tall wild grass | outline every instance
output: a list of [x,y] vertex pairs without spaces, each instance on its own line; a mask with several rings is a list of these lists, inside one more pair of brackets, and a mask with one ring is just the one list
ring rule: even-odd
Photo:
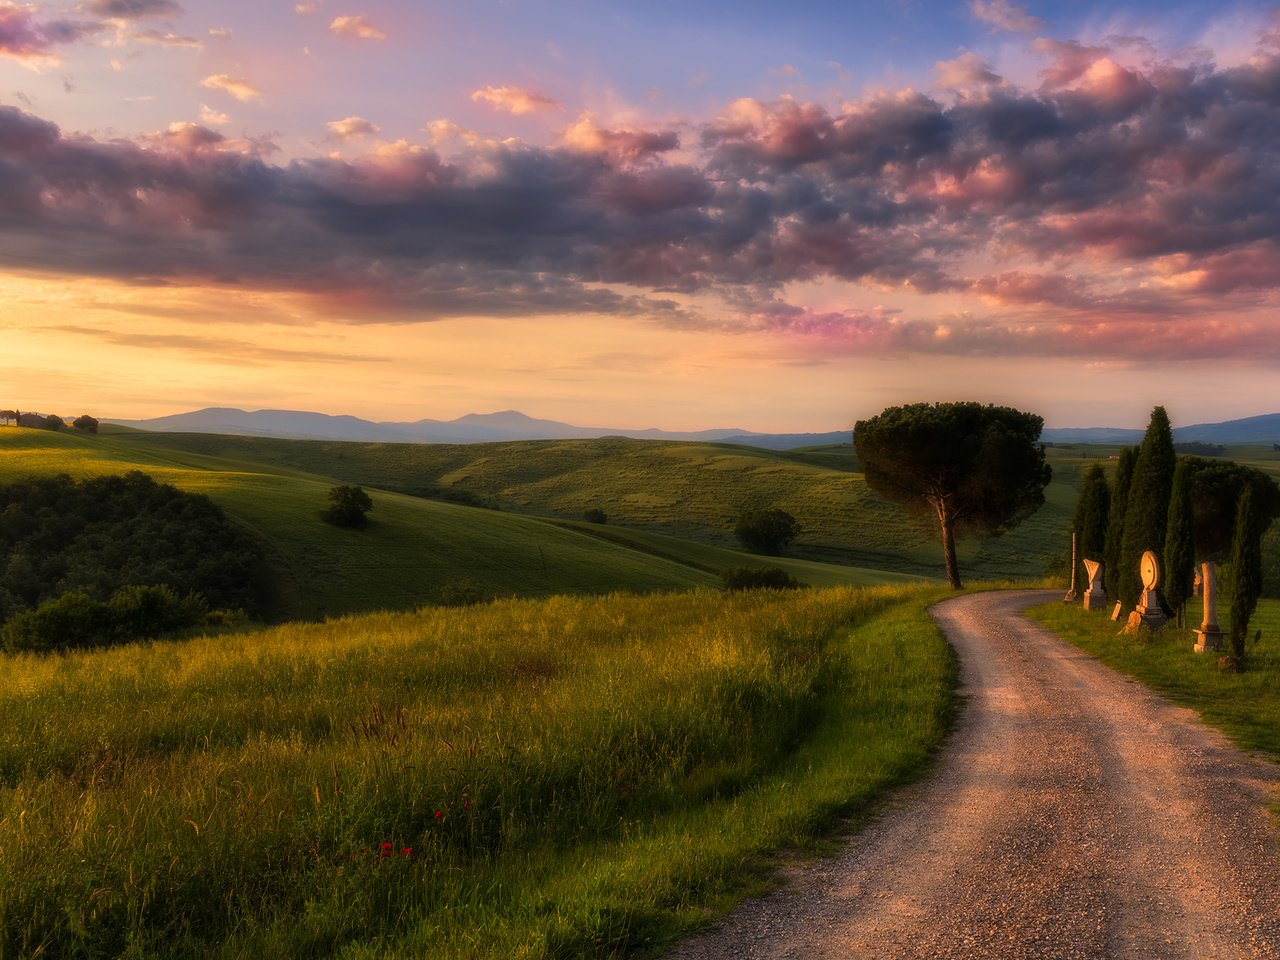
[[837,590],[503,601],[476,608],[362,616],[274,630],[55,656],[0,657],[0,932],[0,957],[599,957],[662,945],[759,881],[761,855],[782,845],[802,844],[921,766],[944,730],[952,683],[950,654],[923,610],[939,588]]

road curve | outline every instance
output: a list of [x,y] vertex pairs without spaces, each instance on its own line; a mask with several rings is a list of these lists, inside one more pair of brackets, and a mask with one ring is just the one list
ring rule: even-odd
[[1174,707],[1020,615],[1021,610],[1054,596],[1041,590],[964,595],[938,604],[932,613],[959,655],[966,705],[933,773],[897,798],[883,816],[850,842],[836,858],[793,867],[780,891],[747,903],[714,929],[682,944],[669,956],[677,960],[745,960],[749,958],[1139,958],[1143,960],[1280,958],[1280,834],[1266,809],[1280,782],[1277,768],[1240,752],[1186,709]]

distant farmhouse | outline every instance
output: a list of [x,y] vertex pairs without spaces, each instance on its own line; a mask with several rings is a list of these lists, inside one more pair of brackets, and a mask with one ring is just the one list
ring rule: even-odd
[[16,421],[17,426],[40,429],[46,427],[46,418],[42,415],[28,412],[19,414]]

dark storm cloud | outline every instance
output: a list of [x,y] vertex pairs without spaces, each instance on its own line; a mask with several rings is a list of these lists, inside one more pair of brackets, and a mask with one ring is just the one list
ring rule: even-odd
[[174,0],[87,0],[83,7],[89,12],[105,18],[126,19],[138,19],[161,16],[166,16],[181,13],[183,8]]
[[[1199,296],[1259,298],[1276,292],[1280,205],[1280,56],[1268,46],[1240,67],[1156,63],[1140,70],[1121,65],[1102,47],[1039,43],[1047,64],[1039,90],[1022,90],[991,75],[943,103],[915,90],[871,96],[835,111],[813,103],[738,101],[694,134],[692,152],[680,154],[675,131],[608,131],[581,120],[558,147],[489,146],[452,160],[427,150],[381,151],[358,160],[319,158],[272,165],[204,127],[183,123],[137,143],[73,137],[15,107],[0,108],[0,262],[30,268],[107,276],[224,283],[318,294],[330,312],[351,319],[534,315],[568,311],[648,317],[672,326],[718,325],[677,305],[668,294],[705,292],[762,306],[740,311],[742,329],[790,330],[809,336],[904,344],[913,349],[1000,349],[998,335],[965,337],[897,320],[789,314],[775,303],[783,284],[828,278],[978,297],[1000,309],[1049,311],[1059,333],[1010,321],[1010,344],[1047,345],[1108,318],[1200,317]],[[1060,277],[1051,264],[1092,260],[1097,277]],[[1229,349],[1224,331],[1213,349]]]

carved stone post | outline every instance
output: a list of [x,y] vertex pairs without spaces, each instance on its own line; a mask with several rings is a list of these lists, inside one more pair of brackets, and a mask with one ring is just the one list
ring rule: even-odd
[[1217,587],[1215,565],[1212,561],[1201,564],[1201,576],[1204,614],[1201,628],[1195,632],[1198,639],[1194,647],[1195,652],[1217,651],[1223,648],[1223,633],[1217,621],[1216,612]]

